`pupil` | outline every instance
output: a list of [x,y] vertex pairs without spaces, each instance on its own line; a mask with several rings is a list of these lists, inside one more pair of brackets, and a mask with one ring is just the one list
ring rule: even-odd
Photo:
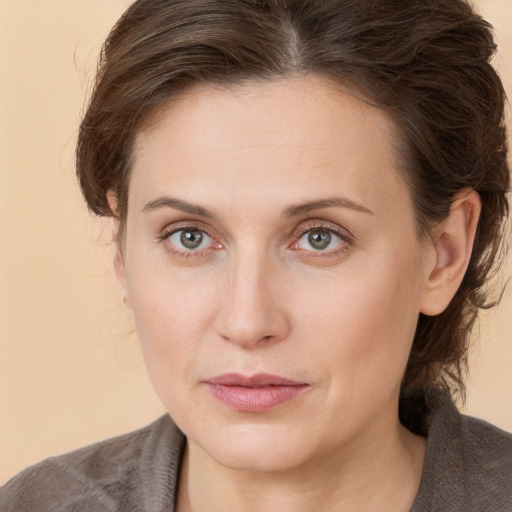
[[331,241],[331,234],[327,231],[320,231],[312,231],[308,236],[308,240],[312,247],[319,250],[328,247]]
[[181,233],[180,240],[184,247],[190,249],[194,249],[200,246],[202,242],[203,238],[203,234],[197,230],[192,231],[184,231]]

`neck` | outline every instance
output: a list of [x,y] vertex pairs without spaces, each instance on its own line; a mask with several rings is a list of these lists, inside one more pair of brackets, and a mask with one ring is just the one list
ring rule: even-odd
[[411,509],[419,487],[426,447],[426,440],[416,436],[400,425],[397,418],[391,429],[385,430],[371,428],[349,446],[325,454],[286,471],[270,472],[233,470],[218,463],[194,442],[188,442],[180,476],[177,510],[181,512],[205,512],[211,510],[261,511],[304,512],[313,510],[320,512],[336,510],[381,511],[407,511]]

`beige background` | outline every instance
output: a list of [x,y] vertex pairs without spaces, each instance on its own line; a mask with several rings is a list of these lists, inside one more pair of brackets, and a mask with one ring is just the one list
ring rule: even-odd
[[[101,43],[113,23],[130,2],[126,0],[0,0],[0,455],[0,483],[24,467],[45,457],[145,425],[164,411],[148,383],[129,314],[125,310],[111,271],[108,223],[89,217],[75,182],[73,164],[74,142],[83,102],[90,84]],[[467,411],[512,431],[512,292],[510,286],[499,309],[482,320],[479,338],[472,354],[472,373],[468,388]],[[495,24],[502,50],[497,65],[512,97],[512,0],[482,0],[477,3],[482,13]],[[508,265],[506,276],[512,275],[512,265]]]

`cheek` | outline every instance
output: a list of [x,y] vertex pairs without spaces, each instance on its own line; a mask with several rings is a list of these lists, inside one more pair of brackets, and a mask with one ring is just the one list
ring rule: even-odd
[[174,282],[159,279],[155,282],[150,279],[146,279],[139,283],[132,283],[137,292],[131,301],[137,330],[148,376],[158,396],[165,407],[175,420],[186,426],[183,411],[196,411],[195,416],[202,411],[201,404],[194,401],[198,398],[189,392],[196,384],[191,377],[198,359],[198,355],[203,350],[204,332],[209,326],[211,315],[211,305],[215,303],[204,290],[199,294],[187,286],[179,286]]
[[183,374],[193,362],[195,355],[200,349],[205,336],[205,332],[209,329],[215,314],[216,294],[215,280],[196,276],[192,278],[184,277],[170,269],[163,272],[148,267],[139,272],[131,274],[128,283],[131,306],[134,314],[137,331],[150,376],[157,371],[169,376],[170,371],[172,375]]
[[322,294],[309,289],[303,296],[302,331],[306,339],[317,340],[318,345],[310,349],[309,357],[323,358],[333,378],[345,381],[346,390],[364,386],[374,386],[380,380],[388,380],[391,386],[400,382],[409,354],[418,318],[420,289],[416,264],[410,265],[404,260],[400,266],[393,265],[392,260],[381,260],[380,264],[366,265],[362,271],[353,268],[324,286]]

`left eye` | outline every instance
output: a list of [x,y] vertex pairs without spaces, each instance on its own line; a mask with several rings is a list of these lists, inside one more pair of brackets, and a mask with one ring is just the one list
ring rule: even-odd
[[213,241],[212,238],[203,231],[198,229],[180,229],[175,231],[168,236],[168,239],[173,245],[182,250],[189,251],[204,249],[210,247]]
[[297,247],[301,249],[317,251],[327,251],[336,248],[343,240],[331,230],[324,228],[316,228],[308,231],[301,236],[297,243]]

